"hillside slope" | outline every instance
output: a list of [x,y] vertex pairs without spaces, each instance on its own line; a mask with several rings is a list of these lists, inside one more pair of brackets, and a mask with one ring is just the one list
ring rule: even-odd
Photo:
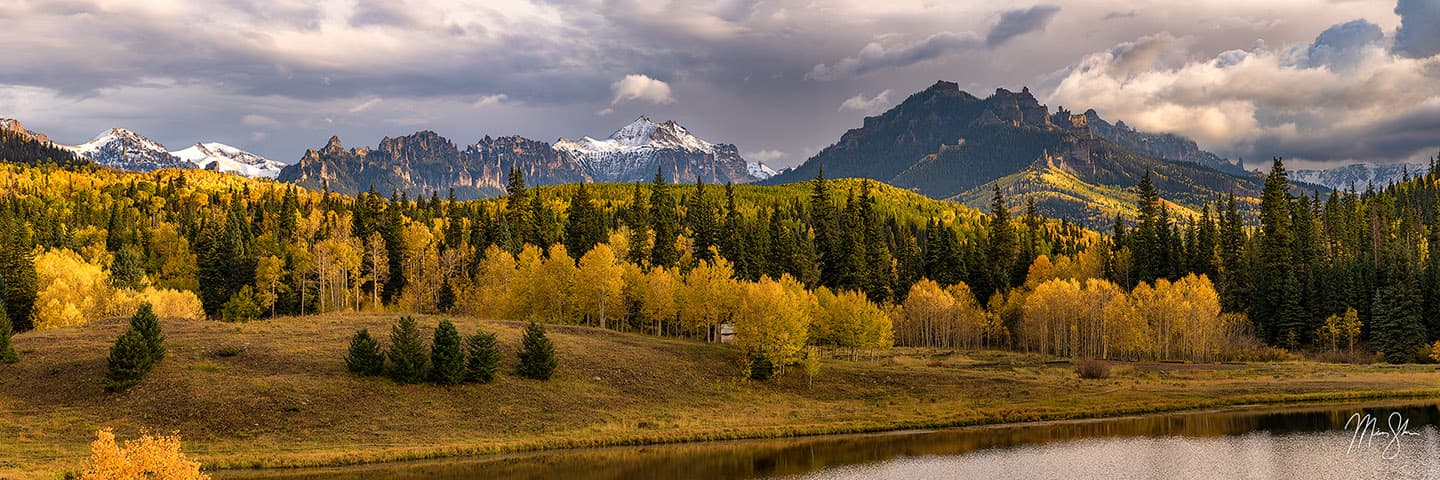
[[[22,362],[0,368],[0,437],[16,440],[0,443],[0,476],[35,479],[83,464],[97,427],[114,427],[121,438],[133,437],[141,428],[184,435],[185,450],[210,467],[325,465],[542,449],[878,430],[1102,416],[1211,406],[1353,396],[1360,390],[1371,396],[1434,388],[1433,373],[1357,366],[1307,364],[1228,366],[1212,373],[1197,368],[1179,380],[1141,364],[1111,380],[1079,382],[1068,365],[1046,365],[1043,357],[992,352],[914,356],[912,350],[887,351],[872,361],[827,359],[812,386],[796,371],[775,382],[745,382],[736,377],[737,350],[729,346],[556,325],[548,326],[561,366],[549,382],[524,380],[508,374],[522,330],[520,324],[454,318],[464,335],[483,329],[498,332],[506,372],[491,385],[398,385],[386,379],[350,375],[342,360],[351,333],[365,327],[385,341],[394,314],[332,314],[238,324],[207,321],[162,320],[169,354],[141,383],[122,393],[106,394],[101,387],[108,348],[127,323],[119,319],[95,322],[85,327],[25,333],[14,338]],[[419,318],[427,343],[438,317]],[[225,347],[243,347],[240,354],[224,358],[215,353]],[[986,368],[983,363],[999,360],[1022,368]],[[1283,384],[1272,382],[1278,367],[1289,379]]]

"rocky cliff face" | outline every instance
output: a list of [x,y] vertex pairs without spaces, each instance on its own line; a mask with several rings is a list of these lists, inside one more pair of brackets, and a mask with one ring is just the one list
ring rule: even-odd
[[1167,133],[1150,133],[1138,131],[1128,126],[1122,121],[1112,124],[1105,120],[1093,109],[1088,109],[1083,115],[1090,130],[1097,136],[1107,139],[1136,152],[1171,161],[1195,163],[1229,173],[1244,174],[1243,168],[1210,152],[1200,149],[1194,141],[1183,136]]
[[747,183],[764,177],[769,170],[761,164],[747,164],[733,145],[708,143],[671,121],[660,125],[643,117],[601,141],[587,137],[574,141],[561,138],[555,145],[518,136],[486,137],[462,148],[433,132],[425,131],[406,136],[382,139],[377,147],[345,150],[336,137],[320,150],[308,150],[297,163],[285,168],[277,178],[312,188],[328,188],[336,192],[354,193],[372,188],[388,196],[394,189],[412,196],[446,192],[453,187],[458,198],[478,198],[503,194],[511,168],[522,171],[528,186],[583,182],[626,182],[651,180],[658,167],[671,182],[689,182],[699,178],[712,183]]
[[19,120],[7,118],[0,118],[0,130],[8,131],[39,142],[46,143],[50,142],[49,138],[44,134],[26,130]]

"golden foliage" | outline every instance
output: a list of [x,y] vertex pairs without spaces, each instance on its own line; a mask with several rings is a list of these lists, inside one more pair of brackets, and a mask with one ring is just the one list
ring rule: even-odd
[[82,480],[204,480],[210,477],[200,471],[200,464],[187,458],[181,450],[181,440],[178,434],[153,436],[143,433],[138,439],[126,441],[123,447],[117,444],[114,434],[108,427],[98,431],[97,438],[91,445],[92,451],[89,463],[81,475]]

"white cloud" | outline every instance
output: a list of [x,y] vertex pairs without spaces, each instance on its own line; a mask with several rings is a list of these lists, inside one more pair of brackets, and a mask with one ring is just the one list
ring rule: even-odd
[[377,105],[382,102],[382,99],[378,97],[372,97],[360,103],[355,105],[348,109],[348,113],[361,113]]
[[675,101],[672,95],[670,86],[664,81],[657,80],[641,74],[630,74],[612,84],[611,88],[613,96],[610,105],[613,106],[634,100],[638,100],[656,104],[669,104]]
[[[1208,58],[1192,50],[1186,42],[1164,33],[1146,37],[1082,58],[1060,81],[1047,101],[1053,104],[1093,107],[1111,122],[1121,120],[1141,130],[1179,133],[1196,139],[1202,147],[1245,158],[1266,158],[1275,155],[1306,161],[1389,161],[1406,158],[1440,145],[1440,55],[1418,60],[1396,56],[1369,34],[1338,40],[1334,27],[1311,43],[1272,49],[1259,42],[1249,50],[1230,50]],[[1332,68],[1337,52],[1343,51],[1344,68]]]
[[871,98],[865,98],[863,93],[858,94],[845,100],[836,111],[856,111],[868,113],[876,113],[890,106],[892,102],[890,96],[894,91],[890,89],[886,89],[878,94]]
[[774,149],[767,149],[754,152],[744,153],[741,156],[748,160],[762,162],[768,164],[772,164],[778,161],[785,159],[789,156],[786,152]]
[[868,43],[856,56],[845,58],[831,65],[817,64],[804,78],[811,80],[827,81],[858,76],[882,69],[907,66],[937,58],[957,51],[981,46],[985,43],[979,36],[971,32],[956,33],[945,31],[930,36],[922,40],[910,44],[888,47],[877,42]]
[[473,106],[478,108],[496,105],[507,101],[509,97],[505,94],[494,94],[482,96],[473,103]]
[[241,123],[246,126],[255,127],[272,127],[280,124],[280,122],[268,116],[256,114],[247,114],[242,117]]

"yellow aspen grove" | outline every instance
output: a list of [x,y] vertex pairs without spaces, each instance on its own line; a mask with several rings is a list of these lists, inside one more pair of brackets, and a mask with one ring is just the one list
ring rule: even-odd
[[583,256],[579,261],[579,266],[575,276],[575,304],[590,322],[602,328],[609,328],[608,318],[620,312],[624,282],[624,269],[619,263],[611,247],[605,244],[598,244]]
[[908,346],[937,347],[954,347],[950,333],[955,316],[954,297],[944,291],[936,282],[927,279],[923,279],[912,287],[901,309],[899,309],[900,316],[893,321],[896,329],[897,343]]
[[508,287],[504,298],[505,312],[504,318],[515,320],[539,319],[537,312],[537,296],[539,291],[538,286],[543,274],[542,268],[543,264],[542,254],[538,246],[526,245],[515,258],[515,270]]
[[484,258],[480,260],[474,283],[467,287],[459,303],[462,312],[485,318],[514,318],[509,316],[508,303],[511,297],[510,289],[517,274],[517,266],[515,257],[495,244],[486,249]]
[[35,304],[35,326],[44,329],[83,325],[89,321],[104,316],[106,305],[112,294],[108,273],[98,264],[88,262],[77,253],[68,249],[50,249],[36,256],[34,262],[37,275],[38,293]]
[[892,322],[886,312],[869,300],[863,293],[852,291],[833,293],[827,288],[822,287],[814,291],[816,302],[816,312],[812,315],[811,336],[811,344],[851,349],[879,349],[892,347],[894,342]]
[[666,322],[673,322],[678,314],[677,298],[680,286],[679,275],[676,269],[672,268],[667,269],[657,267],[652,269],[646,274],[645,285],[640,302],[640,308],[641,316],[653,325],[653,335],[664,336],[664,326]]
[[735,343],[747,354],[763,356],[781,373],[785,366],[799,361],[807,343],[814,298],[799,282],[784,274],[779,281],[763,277],[758,282],[745,284],[742,288],[743,294],[734,315]]
[[734,309],[737,298],[737,283],[733,278],[733,270],[730,262],[722,258],[717,258],[713,261],[702,262],[683,275],[683,283],[678,294],[678,311],[681,327],[691,334],[698,332],[708,341],[718,341],[718,327]]
[[948,287],[944,290],[955,300],[953,304],[955,325],[952,329],[956,341],[961,348],[969,349],[984,346],[987,341],[998,336],[996,325],[991,322],[992,317],[977,302],[969,286],[961,282]]
[[553,323],[578,323],[579,318],[574,300],[574,291],[577,268],[574,260],[568,253],[563,243],[550,246],[547,259],[542,262],[540,275],[535,278],[534,316],[538,321]]

